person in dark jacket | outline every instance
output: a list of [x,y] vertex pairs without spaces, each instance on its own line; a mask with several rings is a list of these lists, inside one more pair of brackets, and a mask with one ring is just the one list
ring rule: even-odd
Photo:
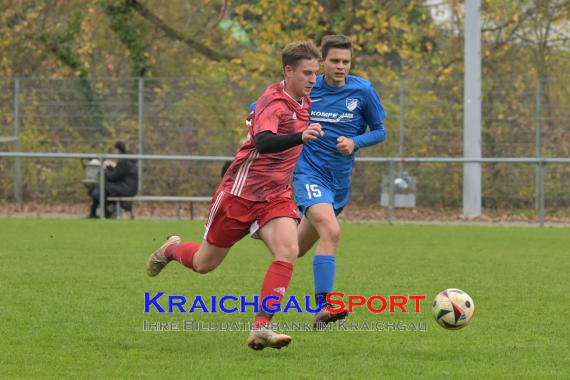
[[[116,166],[110,165],[105,165],[105,197],[114,197],[123,196],[127,197],[136,195],[138,188],[138,172],[136,160],[126,159],[119,159]],[[99,186],[94,186],[89,191],[92,201],[89,218],[97,218],[96,212],[100,202],[100,190]],[[119,141],[114,144],[117,154],[128,154],[125,142]],[[106,211],[106,217],[110,216],[108,211]]]

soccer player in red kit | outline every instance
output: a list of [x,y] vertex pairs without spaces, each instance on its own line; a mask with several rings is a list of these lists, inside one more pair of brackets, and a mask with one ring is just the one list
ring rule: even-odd
[[[213,198],[202,243],[184,242],[177,236],[172,236],[156,251],[151,255],[147,263],[147,275],[156,276],[170,261],[175,260],[198,273],[207,273],[219,266],[233,245],[249,233],[254,234],[263,240],[271,252],[273,260],[266,273],[261,289],[260,301],[269,296],[277,297],[278,301],[266,303],[272,308],[281,302],[292,276],[294,262],[298,256],[297,227],[299,217],[295,203],[291,199],[291,178],[303,144],[322,136],[320,124],[309,124],[310,100],[308,96],[315,82],[321,56],[317,47],[311,42],[291,42],[282,50],[282,61],[284,80],[269,87],[257,101],[254,112],[247,117],[248,138],[236,155],[233,162],[226,172]],[[254,327],[248,337],[248,346],[256,351],[266,347],[279,348],[286,346],[290,343],[292,337],[263,328],[272,318],[272,314],[261,311],[255,317]]]

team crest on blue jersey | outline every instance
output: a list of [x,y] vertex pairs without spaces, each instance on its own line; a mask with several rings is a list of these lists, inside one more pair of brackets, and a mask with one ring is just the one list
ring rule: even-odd
[[349,111],[352,111],[356,109],[358,105],[358,99],[354,99],[348,98],[346,100],[346,106]]

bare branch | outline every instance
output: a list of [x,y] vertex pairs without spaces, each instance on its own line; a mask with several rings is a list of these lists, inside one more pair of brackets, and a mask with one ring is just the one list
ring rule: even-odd
[[172,28],[151,11],[148,9],[137,0],[125,0],[129,6],[130,6],[144,18],[156,27],[164,32],[170,38],[184,42],[185,44],[194,49],[210,60],[217,61],[229,61],[237,57],[226,53],[215,50],[200,42],[190,37],[185,36],[178,31]]
[[228,0],[224,0],[224,2],[220,8],[220,10],[218,13],[218,17],[208,22],[206,26],[197,34],[198,36],[202,35],[206,35],[213,29],[218,26],[221,22],[227,16],[228,6]]

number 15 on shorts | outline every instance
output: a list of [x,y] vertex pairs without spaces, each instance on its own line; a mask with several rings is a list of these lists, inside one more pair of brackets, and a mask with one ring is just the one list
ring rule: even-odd
[[316,184],[306,184],[305,186],[307,191],[308,197],[308,199],[317,198],[321,197],[322,195],[321,191],[320,190]]

